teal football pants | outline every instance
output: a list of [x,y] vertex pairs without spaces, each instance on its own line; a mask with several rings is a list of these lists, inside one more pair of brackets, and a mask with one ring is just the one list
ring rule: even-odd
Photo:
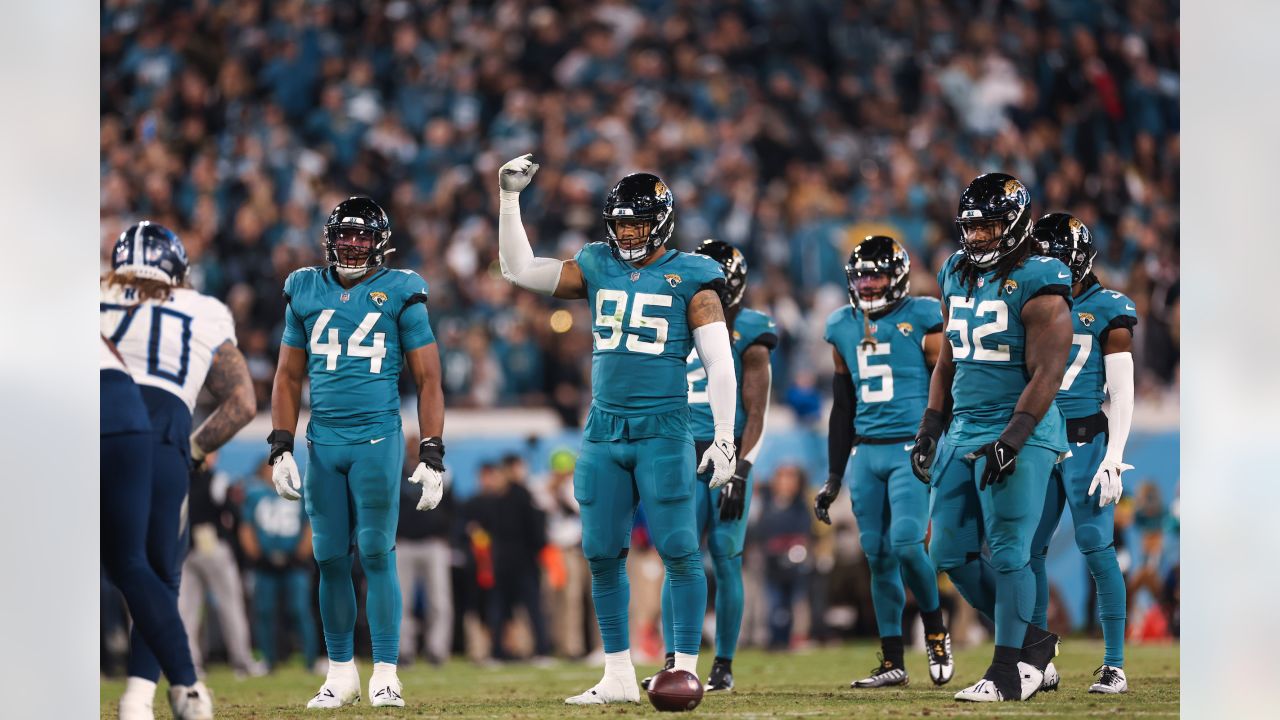
[[1103,432],[1087,443],[1070,443],[1070,455],[1053,469],[1040,522],[1033,539],[1031,565],[1036,578],[1036,600],[1032,622],[1047,630],[1047,612],[1049,599],[1046,558],[1050,542],[1057,527],[1065,505],[1070,507],[1076,543],[1095,582],[1099,617],[1104,635],[1104,664],[1122,668],[1127,599],[1125,581],[1119,567],[1114,546],[1114,505],[1098,508],[1098,494],[1088,495],[1089,486],[1105,454],[1107,436]]
[[317,640],[314,630],[314,618],[310,599],[311,585],[311,575],[306,569],[293,568],[284,570],[253,570],[254,581],[253,598],[254,629],[259,647],[268,666],[275,668],[281,660],[277,652],[278,620],[282,608],[289,624],[296,629],[306,668],[310,668],[318,655]]
[[581,507],[584,553],[592,572],[592,594],[604,648],[608,654],[629,649],[628,624],[629,587],[625,564],[637,502],[644,502],[650,537],[664,564],[671,587],[674,646],[677,652],[697,654],[707,590],[698,540],[694,492],[695,472],[693,445],[689,441],[666,438],[649,438],[609,442],[584,440],[574,475],[574,494]]
[[[931,504],[932,533],[929,554],[937,570],[946,572],[968,602],[995,622],[997,646],[1021,648],[1035,605],[1035,579],[1030,567],[1032,539],[1042,513],[1049,476],[1059,453],[1036,446],[1025,446],[1018,456],[1015,472],[1001,483],[979,491],[978,486],[986,460],[968,461],[963,456],[978,449],[979,445],[954,446],[945,440],[934,465]],[[983,562],[994,574],[994,588],[981,580]],[[989,562],[980,557],[984,538],[990,550]]]
[[[705,479],[697,481],[694,486],[698,539],[706,536],[708,549],[711,555],[716,589],[715,604],[715,657],[730,659],[734,657],[741,626],[744,608],[744,593],[742,575],[742,556],[754,483],[750,475],[746,482],[743,515],[739,520],[721,521],[719,517],[720,489],[711,490]],[[667,653],[675,652],[673,601],[669,578],[662,585],[662,616],[665,647]],[[698,441],[695,450],[695,458],[700,458],[702,450],[711,444]]]
[[880,637],[901,636],[905,600],[904,579],[912,591],[922,612],[938,610],[939,602],[936,572],[925,550],[924,541],[929,518],[929,488],[915,477],[910,467],[910,450],[914,443],[860,444],[855,448],[851,464],[850,496],[862,546],[871,569],[871,592]]
[[394,552],[404,447],[400,432],[373,442],[348,445],[319,445],[308,442],[309,461],[303,484],[303,502],[313,530],[313,553],[320,570],[320,609],[328,655],[332,661],[351,661],[357,609],[352,572],[352,550],[356,547],[368,584],[366,605],[374,662],[397,663],[401,602]]

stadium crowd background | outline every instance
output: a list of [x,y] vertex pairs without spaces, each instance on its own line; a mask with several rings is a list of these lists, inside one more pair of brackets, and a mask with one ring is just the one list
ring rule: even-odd
[[[267,409],[283,315],[282,280],[297,266],[320,263],[321,226],[331,207],[351,194],[368,194],[388,209],[393,225],[391,265],[417,269],[431,284],[430,314],[442,349],[447,408],[554,407],[566,428],[576,427],[590,398],[590,321],[587,307],[516,291],[498,274],[495,173],[504,160],[532,151],[543,168],[524,198],[523,216],[538,255],[566,257],[603,234],[600,209],[609,186],[628,171],[649,170],[664,176],[676,196],[678,247],[690,249],[706,236],[730,241],[746,252],[751,269],[746,303],[777,319],[781,344],[774,357],[774,400],[805,424],[821,426],[831,354],[821,337],[825,318],[846,299],[842,264],[853,243],[871,233],[892,234],[913,253],[913,291],[936,295],[935,271],[956,247],[952,220],[961,188],[980,172],[1002,170],[1016,175],[1031,188],[1034,214],[1066,209],[1088,223],[1101,250],[1095,268],[1106,285],[1133,297],[1140,317],[1135,344],[1139,409],[1176,397],[1178,377],[1179,33],[1175,0],[1062,0],[703,2],[692,1],[474,2],[172,1],[105,0],[101,15],[101,244],[104,267],[113,241],[126,226],[146,217],[176,229],[192,257],[194,287],[227,301],[263,407]],[[858,594],[857,541],[846,501],[834,534],[813,537],[813,552],[798,569],[799,637],[822,640],[827,619],[849,632],[872,632]],[[1130,524],[1130,587],[1143,587],[1176,635],[1177,521],[1175,497],[1138,484],[1116,517]],[[484,626],[492,595],[477,576],[475,527],[460,513],[437,529],[453,546],[457,649],[484,656],[465,639],[464,613],[474,611],[473,629]],[[748,597],[772,597],[769,543],[757,517],[747,552]],[[777,645],[762,602],[745,621],[744,644]],[[766,498],[790,483],[785,465],[757,479]],[[237,477],[218,502],[234,526],[237,487],[256,481]],[[638,598],[645,566],[642,539],[631,563]],[[543,557],[533,565],[550,591],[555,575]]]

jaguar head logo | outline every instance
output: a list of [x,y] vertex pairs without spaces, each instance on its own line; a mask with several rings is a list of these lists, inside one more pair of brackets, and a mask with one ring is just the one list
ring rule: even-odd
[[1090,327],[1096,319],[1092,313],[1082,312],[1078,313],[1078,317],[1083,325],[1086,327]]
[[903,336],[909,336],[913,330],[913,325],[908,322],[902,322],[898,323],[896,327]]
[[1005,294],[1013,294],[1018,288],[1018,282],[1011,278],[1005,280],[1002,289]]
[[387,301],[388,297],[383,291],[374,291],[370,293],[370,298],[376,305],[380,307]]
[[665,280],[667,281],[672,288],[674,288],[679,285],[682,281],[681,275],[674,273],[669,273],[664,275]]

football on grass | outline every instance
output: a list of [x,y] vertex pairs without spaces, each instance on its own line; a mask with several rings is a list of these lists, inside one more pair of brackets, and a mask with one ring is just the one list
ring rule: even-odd
[[659,711],[675,712],[692,710],[698,706],[704,693],[702,684],[694,674],[681,669],[670,669],[658,673],[651,682],[647,692],[652,705]]

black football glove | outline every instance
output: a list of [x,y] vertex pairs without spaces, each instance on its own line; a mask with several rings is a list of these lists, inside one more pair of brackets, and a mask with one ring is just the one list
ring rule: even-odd
[[814,502],[814,512],[816,519],[830,526],[829,508],[839,495],[842,485],[842,477],[831,474],[822,488],[816,496]]
[[974,461],[981,459],[986,460],[980,481],[979,490],[983,490],[987,487],[1002,483],[1009,476],[1015,472],[1018,450],[1002,440],[997,439],[964,456],[965,460]]
[[746,482],[753,465],[747,460],[738,460],[734,475],[725,485],[720,488],[719,509],[719,521],[726,522],[740,520],[743,516],[745,508],[746,492]]
[[943,421],[942,414],[936,410],[926,409],[921,421],[915,441],[915,445],[910,454],[910,460],[913,473],[919,480],[927,485],[931,483],[931,468],[937,451],[938,441],[943,429]]

